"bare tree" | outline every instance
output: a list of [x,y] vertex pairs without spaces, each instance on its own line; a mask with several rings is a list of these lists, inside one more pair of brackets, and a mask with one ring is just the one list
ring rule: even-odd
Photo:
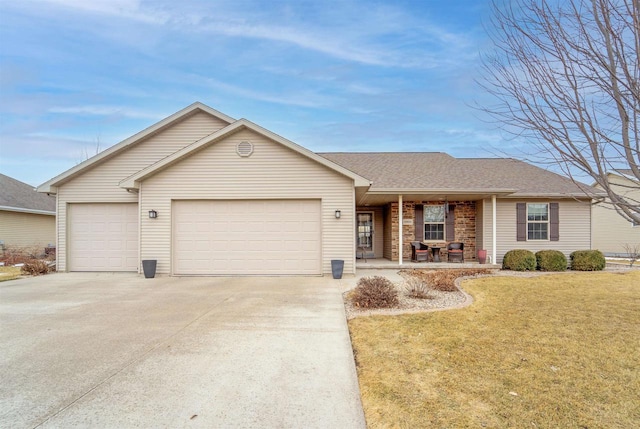
[[86,146],[82,148],[80,161],[76,163],[79,164],[93,157],[94,156],[99,154],[102,150],[102,148],[100,136],[95,137],[95,144],[94,149],[90,151]]
[[503,130],[532,145],[525,151],[530,159],[539,163],[553,163],[575,181],[589,177],[606,192],[608,203],[627,220],[640,223],[640,201],[630,192],[621,192],[609,183],[607,172],[616,169],[623,169],[628,177],[634,177],[640,182],[639,120],[640,106],[640,0],[506,0],[494,5],[494,16],[489,31],[495,48],[484,60],[484,74],[479,83],[494,97],[495,104],[480,107],[495,119]]

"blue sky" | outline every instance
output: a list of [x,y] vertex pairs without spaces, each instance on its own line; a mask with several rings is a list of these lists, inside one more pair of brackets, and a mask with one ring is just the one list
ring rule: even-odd
[[103,150],[197,100],[238,119],[244,117],[314,151],[443,151],[459,157],[494,156],[497,149],[508,151],[513,142],[504,141],[495,126],[482,120],[471,105],[487,98],[474,81],[480,70],[480,54],[490,46],[483,26],[490,20],[490,2],[469,0],[375,1],[313,1],[103,0],[1,0],[0,11],[0,172],[36,186],[94,154],[98,144]]

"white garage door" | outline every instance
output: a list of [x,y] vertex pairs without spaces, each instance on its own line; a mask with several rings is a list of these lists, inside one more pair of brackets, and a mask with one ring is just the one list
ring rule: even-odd
[[320,200],[253,200],[249,201],[176,201],[173,206],[174,248],[174,274],[227,275],[321,275]]
[[71,204],[68,211],[69,221],[69,271],[138,271],[138,233],[137,204],[91,204]]

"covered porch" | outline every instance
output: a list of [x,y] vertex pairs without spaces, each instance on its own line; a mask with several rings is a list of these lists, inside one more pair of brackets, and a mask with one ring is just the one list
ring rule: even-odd
[[[431,269],[444,268],[479,268],[478,250],[483,250],[487,257],[483,267],[494,268],[491,263],[496,261],[496,198],[510,191],[502,190],[488,194],[486,192],[460,191],[425,190],[419,193],[401,194],[396,192],[370,191],[357,195],[356,218],[356,268],[427,268]],[[429,248],[429,261],[416,262],[412,260],[412,242],[421,242]],[[449,263],[448,246],[452,243],[463,243],[463,262]]]

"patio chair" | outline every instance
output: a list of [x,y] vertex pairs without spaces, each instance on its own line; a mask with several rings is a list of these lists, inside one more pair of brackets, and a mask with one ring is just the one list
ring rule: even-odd
[[462,263],[464,262],[464,243],[458,242],[452,242],[447,245],[448,257],[448,262],[452,262],[456,261]]
[[418,241],[413,241],[415,242],[411,242],[412,250],[412,261],[417,262],[423,261],[428,263],[429,257],[429,253],[428,246]]

